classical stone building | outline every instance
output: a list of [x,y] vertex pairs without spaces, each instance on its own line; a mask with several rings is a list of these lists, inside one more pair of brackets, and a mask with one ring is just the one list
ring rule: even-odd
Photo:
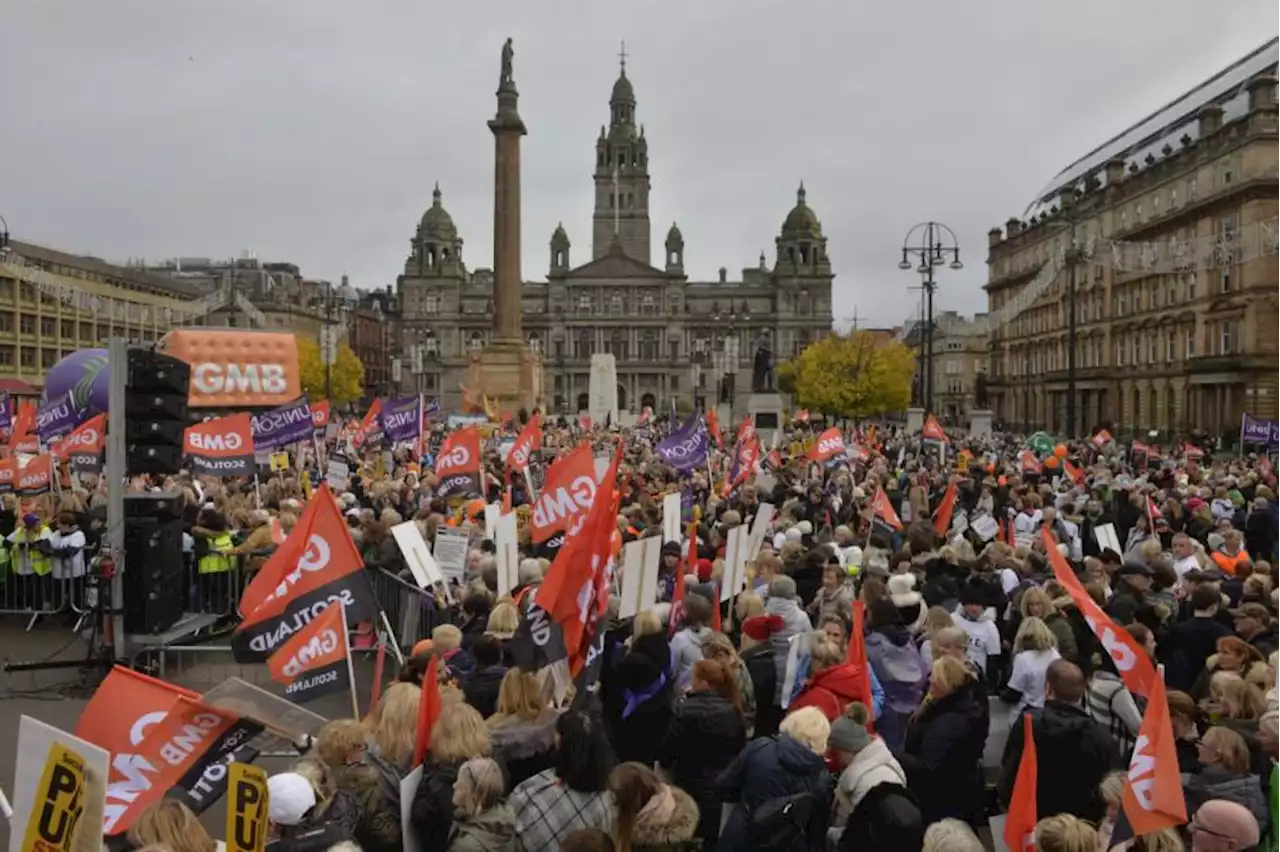
[[[638,119],[636,96],[624,66],[611,92],[609,122],[595,141],[593,188],[595,202],[589,261],[576,265],[570,238],[562,226],[549,235],[547,279],[525,282],[523,289],[523,331],[531,346],[543,354],[548,408],[555,413],[575,413],[587,407],[589,365],[592,353],[611,352],[617,360],[619,409],[636,412],[647,406],[664,412],[673,398],[681,408],[732,398],[736,413],[745,412],[755,342],[767,332],[777,359],[789,357],[831,329],[832,269],[819,219],[807,202],[803,185],[776,238],[772,262],[762,253],[756,267],[744,269],[739,280],[730,280],[724,267],[715,281],[690,281],[684,270],[684,233],[673,223],[666,233],[657,263],[652,262],[650,144]],[[401,312],[402,391],[438,397],[446,412],[460,408],[470,351],[483,349],[492,331],[492,272],[468,269],[463,259],[463,238],[444,206],[439,185],[410,242],[410,253],[397,285]]]
[[1277,40],[1273,40],[1077,160],[1052,179],[1023,216],[989,232],[990,400],[996,419],[1020,428],[1065,432],[1072,306],[1076,319],[1077,433],[1107,421],[1121,432],[1204,430],[1231,434],[1245,412],[1271,418],[1277,417]]

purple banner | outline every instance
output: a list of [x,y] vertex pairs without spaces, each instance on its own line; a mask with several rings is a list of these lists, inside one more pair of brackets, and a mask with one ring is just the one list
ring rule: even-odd
[[1241,444],[1264,444],[1274,448],[1280,445],[1280,425],[1276,421],[1256,418],[1246,413],[1242,416],[1241,433]]
[[8,434],[12,428],[12,400],[8,391],[0,392],[0,433]]
[[707,462],[709,450],[709,434],[699,414],[695,412],[688,421],[659,444],[656,449],[658,454],[669,464],[682,472],[705,466]]
[[54,439],[73,431],[78,424],[78,413],[68,395],[64,394],[51,401],[41,401],[37,411],[36,430],[41,442],[47,445]]
[[263,413],[251,415],[251,427],[255,450],[264,451],[311,439],[314,427],[312,415],[308,401],[305,396],[295,401]]
[[379,421],[386,439],[392,443],[416,441],[420,437],[421,424],[420,397],[415,396],[390,400],[384,405],[379,413]]

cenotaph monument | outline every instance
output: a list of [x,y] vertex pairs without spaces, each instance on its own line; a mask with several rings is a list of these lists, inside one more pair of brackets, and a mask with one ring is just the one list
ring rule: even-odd
[[493,279],[493,333],[487,346],[471,356],[468,377],[469,388],[484,394],[504,409],[531,409],[544,406],[542,358],[529,347],[522,333],[521,215],[520,138],[528,132],[517,110],[518,94],[513,75],[513,41],[508,37],[502,49],[500,80],[497,92],[497,114],[487,123],[495,138],[495,171]]

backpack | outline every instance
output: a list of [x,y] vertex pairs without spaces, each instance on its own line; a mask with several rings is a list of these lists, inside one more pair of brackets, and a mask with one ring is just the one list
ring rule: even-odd
[[401,801],[401,776],[394,766],[378,755],[372,748],[366,750],[364,757],[364,762],[375,770],[380,790],[393,813],[400,813]]
[[787,852],[808,847],[808,829],[814,806],[814,796],[807,791],[765,800],[748,814],[746,828],[750,852]]

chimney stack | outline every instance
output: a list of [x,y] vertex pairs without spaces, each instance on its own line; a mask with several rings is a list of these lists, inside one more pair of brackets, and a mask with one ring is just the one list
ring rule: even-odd
[[1199,112],[1199,134],[1201,139],[1205,139],[1219,130],[1222,125],[1223,108],[1214,102],[1202,107]]

